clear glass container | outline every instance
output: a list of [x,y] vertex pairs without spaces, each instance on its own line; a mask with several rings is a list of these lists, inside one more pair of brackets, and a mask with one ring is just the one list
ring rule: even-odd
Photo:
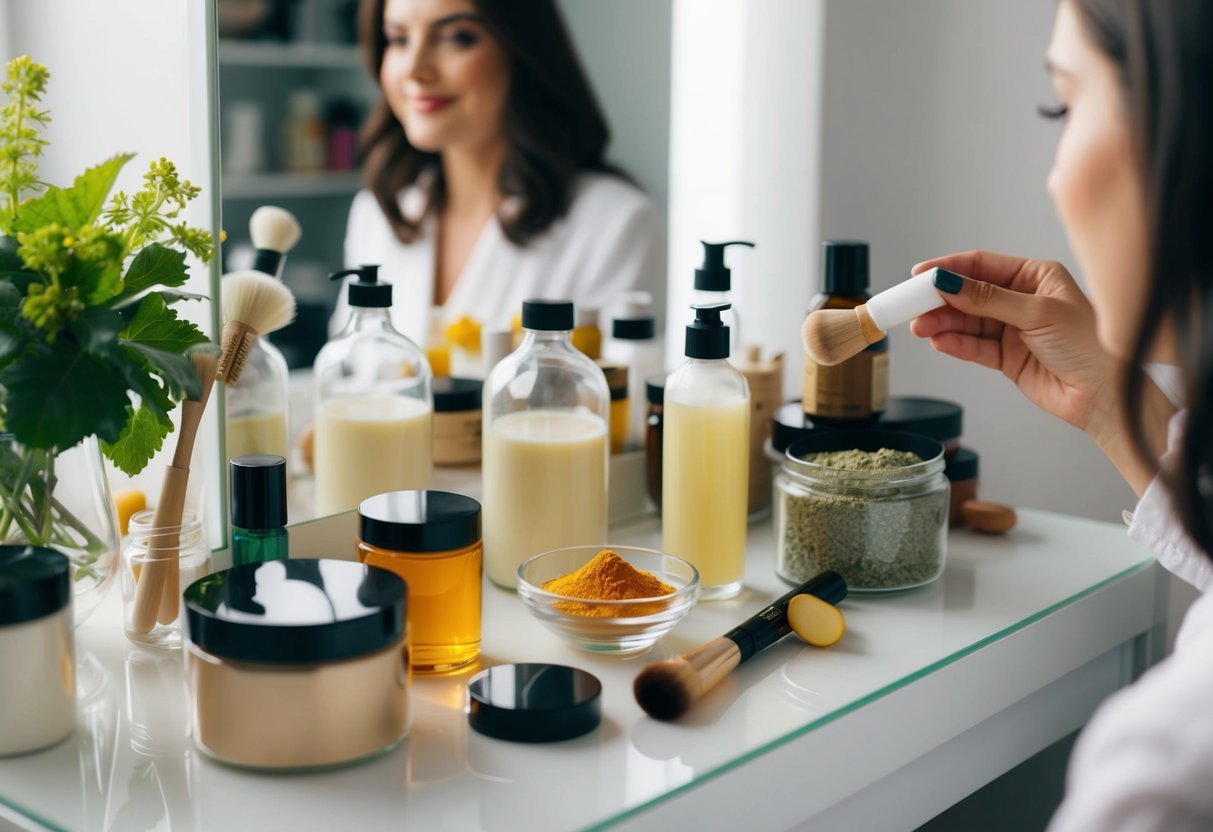
[[315,362],[315,440],[314,457],[316,512],[318,517],[356,509],[361,501],[378,493],[427,488],[432,476],[432,423],[433,401],[431,368],[422,350],[390,324],[391,285],[377,282],[375,266],[355,270],[360,280],[349,284],[351,316],[343,330],[322,348]]
[[134,515],[130,521],[128,535],[122,551],[120,572],[124,612],[124,626],[127,639],[144,645],[164,649],[179,649],[182,641],[182,606],[178,598],[176,616],[166,623],[159,619],[150,631],[140,634],[132,626],[137,581],[145,565],[150,561],[176,555],[179,574],[179,586],[182,590],[194,581],[210,573],[212,553],[203,536],[201,520],[192,512],[184,511],[181,525],[153,530],[155,510],[145,510]]
[[273,454],[289,458],[288,412],[289,380],[287,363],[281,352],[265,338],[257,338],[250,349],[247,362],[236,384],[226,386],[225,400],[226,414],[226,453],[228,459],[249,454]]
[[490,579],[501,587],[515,589],[518,565],[531,556],[557,548],[605,543],[607,530],[609,390],[602,369],[571,345],[570,332],[573,327],[573,303],[558,301],[528,301],[523,304],[524,337],[521,346],[493,368],[484,389],[483,472],[485,568]]
[[[852,591],[898,590],[927,584],[939,577],[945,567],[949,495],[949,484],[944,472],[943,446],[935,440],[914,434],[878,431],[834,431],[794,442],[787,450],[781,473],[775,478],[776,573],[783,579],[798,584],[827,569],[841,573]],[[882,448],[912,452],[924,461],[907,466],[866,470],[845,470],[817,464],[805,459],[817,453],[848,450],[876,451]]]

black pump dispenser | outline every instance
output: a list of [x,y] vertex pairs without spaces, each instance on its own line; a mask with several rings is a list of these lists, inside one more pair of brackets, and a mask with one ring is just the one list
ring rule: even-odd
[[729,327],[722,321],[721,314],[732,306],[726,302],[715,304],[695,304],[690,307],[696,311],[695,320],[686,327],[685,348],[685,355],[690,358],[703,359],[724,359],[730,356],[729,335]]
[[706,241],[701,241],[704,248],[704,260],[702,266],[695,270],[694,288],[699,291],[722,292],[727,292],[731,290],[731,271],[725,264],[725,251],[728,246],[743,245],[753,248],[756,244],[752,242],[739,240],[719,243],[710,243]]
[[378,281],[379,265],[363,265],[357,268],[343,270],[330,275],[330,280],[337,280],[352,275],[356,275],[358,280],[348,283],[348,301],[351,307],[378,308],[390,308],[392,301],[392,284]]

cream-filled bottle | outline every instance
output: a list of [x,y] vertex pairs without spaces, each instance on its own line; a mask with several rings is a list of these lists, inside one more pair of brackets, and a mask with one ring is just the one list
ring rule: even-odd
[[341,332],[322,348],[315,362],[315,442],[314,457],[316,513],[321,516],[354,509],[365,499],[376,494],[404,490],[425,490],[432,477],[432,373],[422,349],[392,327],[389,316],[393,286],[377,281],[378,266],[370,265],[333,274],[333,279],[354,275],[347,288],[351,317]]
[[745,567],[750,435],[750,406],[748,386],[744,376],[729,363],[729,330],[720,317],[729,304],[695,305],[696,318],[686,329],[686,362],[667,378],[664,394],[662,516],[663,550],[691,562],[700,573],[702,600],[733,597],[741,590]]
[[524,301],[522,323],[524,334],[521,346],[494,366],[485,383],[483,427],[483,531],[485,572],[496,585],[514,590],[519,565],[531,556],[557,548],[578,545],[600,545],[606,542],[610,395],[603,371],[569,342],[575,318],[571,301]]

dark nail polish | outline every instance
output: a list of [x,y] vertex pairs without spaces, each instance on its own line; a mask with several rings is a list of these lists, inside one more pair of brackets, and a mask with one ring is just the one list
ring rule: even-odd
[[964,282],[964,277],[942,268],[937,268],[933,283],[938,290],[951,294],[958,294],[962,289]]

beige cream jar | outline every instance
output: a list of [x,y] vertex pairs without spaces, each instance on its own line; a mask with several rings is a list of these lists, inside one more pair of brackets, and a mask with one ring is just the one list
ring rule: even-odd
[[406,623],[406,586],[402,579],[387,570],[347,561],[322,559],[274,561],[237,566],[196,581],[185,592],[188,632],[186,663],[191,738],[204,753],[227,764],[258,769],[287,770],[325,768],[355,762],[390,750],[406,735],[409,725],[409,648]]
[[433,393],[434,399],[433,432],[433,463],[442,466],[475,465],[480,463],[482,446],[482,396],[483,382],[477,379],[454,377],[439,377],[434,379]]

